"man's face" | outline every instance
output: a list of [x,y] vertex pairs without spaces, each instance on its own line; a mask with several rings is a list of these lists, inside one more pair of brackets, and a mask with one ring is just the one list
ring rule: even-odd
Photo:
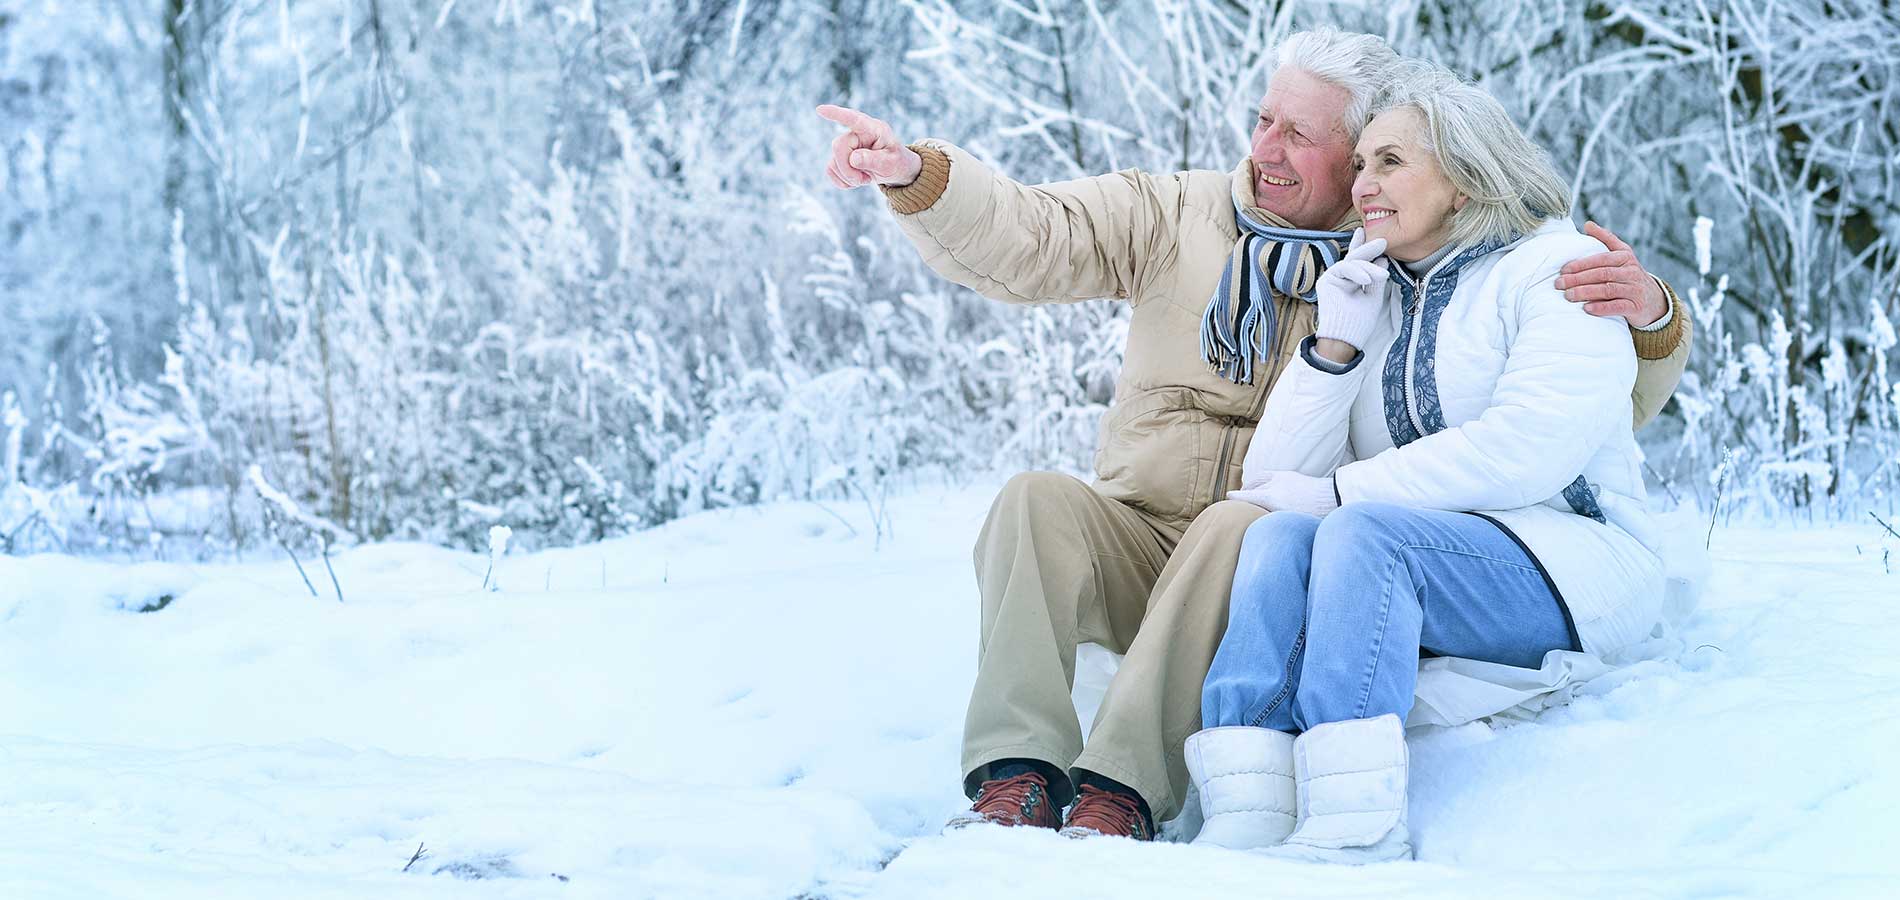
[[1282,68],[1274,74],[1261,104],[1252,136],[1250,156],[1254,166],[1256,204],[1300,228],[1325,229],[1339,223],[1352,207],[1351,188],[1355,174],[1351,165],[1352,144],[1341,122],[1351,98],[1348,91],[1296,68]]

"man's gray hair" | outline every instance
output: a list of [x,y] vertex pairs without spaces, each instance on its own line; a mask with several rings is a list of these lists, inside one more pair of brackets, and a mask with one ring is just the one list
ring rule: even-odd
[[1468,198],[1464,207],[1453,215],[1450,242],[1455,246],[1490,240],[1512,240],[1533,231],[1546,220],[1570,215],[1569,191],[1543,150],[1524,135],[1497,99],[1444,67],[1425,61],[1409,59],[1398,65],[1372,110],[1374,116],[1395,109],[1413,108],[1423,116],[1422,142],[1458,192]]
[[1301,69],[1324,82],[1344,88],[1351,98],[1340,122],[1350,141],[1356,142],[1361,131],[1370,119],[1370,109],[1400,58],[1383,39],[1370,34],[1345,32],[1329,25],[1288,35],[1276,47],[1268,80],[1281,68]]

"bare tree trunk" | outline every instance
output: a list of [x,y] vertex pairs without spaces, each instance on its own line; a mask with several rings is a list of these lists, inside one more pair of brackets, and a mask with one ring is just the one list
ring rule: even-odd
[[[335,364],[324,301],[319,292],[312,290],[310,297],[315,318],[315,329],[321,372],[321,389],[331,482],[330,517],[333,522],[348,528],[352,514],[351,493],[351,477],[349,462],[342,448],[334,386]],[[307,283],[314,289],[316,280],[312,274]]]
[[1086,164],[1082,138],[1078,122],[1081,112],[1077,107],[1070,70],[1070,57],[1063,28],[1059,17],[1052,28],[1056,43],[1062,102],[1069,119],[1068,126],[1072,157],[1078,171],[1089,172],[1091,168]]
[[188,0],[162,0],[165,41],[163,49],[163,95],[167,136],[166,163],[163,187],[163,207],[167,217],[181,207],[187,174],[187,158],[189,139],[184,108],[190,91],[186,72],[190,41],[187,31],[193,26],[184,19]]

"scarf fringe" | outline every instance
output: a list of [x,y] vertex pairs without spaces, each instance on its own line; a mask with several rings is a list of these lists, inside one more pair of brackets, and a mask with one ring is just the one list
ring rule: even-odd
[[[1235,216],[1241,232],[1202,319],[1201,346],[1203,357],[1221,377],[1238,384],[1252,384],[1257,361],[1270,364],[1280,349],[1274,344],[1278,326],[1275,293],[1313,303],[1318,275],[1342,257],[1351,233],[1283,228],[1257,222],[1236,208]],[[1235,275],[1244,269],[1244,280],[1236,284]]]

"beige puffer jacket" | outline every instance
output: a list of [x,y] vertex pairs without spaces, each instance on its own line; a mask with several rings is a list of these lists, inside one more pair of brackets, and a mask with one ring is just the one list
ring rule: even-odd
[[[1116,298],[1130,301],[1132,310],[1124,362],[1112,405],[1102,421],[1095,468],[1100,493],[1182,525],[1239,484],[1243,459],[1271,387],[1315,321],[1315,305],[1276,295],[1279,352],[1249,385],[1227,382],[1201,357],[1201,319],[1238,235],[1232,196],[1252,197],[1246,160],[1231,173],[1200,170],[1158,176],[1136,170],[1037,186],[1019,185],[948,142],[926,140],[913,145],[925,162],[916,182],[884,190],[901,227],[934,271],[991,299],[1028,304]],[[1687,318],[1672,295],[1673,321],[1661,332],[1633,332],[1641,362],[1634,397],[1637,426],[1653,417],[1671,395],[1687,361]]]

